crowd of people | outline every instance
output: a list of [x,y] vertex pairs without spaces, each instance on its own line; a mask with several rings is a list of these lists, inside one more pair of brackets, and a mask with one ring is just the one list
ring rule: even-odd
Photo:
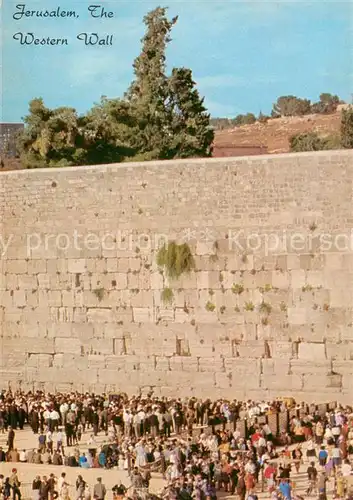
[[[266,492],[267,498],[292,500],[302,498],[297,495],[293,473],[299,473],[305,463],[307,489],[304,495],[327,499],[327,481],[333,482],[335,498],[353,500],[351,488],[353,449],[353,416],[351,408],[333,407],[324,410],[291,401],[277,401],[266,403],[230,401],[203,401],[192,398],[187,400],[156,398],[152,394],[130,398],[123,394],[113,396],[75,393],[65,394],[46,394],[40,391],[27,393],[3,391],[0,397],[0,432],[7,435],[6,449],[0,449],[0,462],[48,464],[82,468],[120,469],[128,474],[132,486],[117,485],[112,492],[116,498],[133,498],[148,490],[152,472],[159,472],[165,480],[166,487],[160,498],[177,499],[216,499],[221,491],[237,495],[239,499],[257,500],[259,492]],[[33,480],[33,498],[38,500],[69,499],[69,491],[64,474],[58,479],[52,474]],[[75,488],[75,498],[104,500],[107,491],[99,478],[92,491],[79,473]],[[10,477],[0,477],[3,498],[21,499],[21,491],[16,466]],[[37,449],[17,450],[16,434],[29,425],[37,439]],[[275,428],[270,416],[288,413],[289,405],[292,409],[283,429]],[[104,434],[104,443],[98,445],[96,437]]]

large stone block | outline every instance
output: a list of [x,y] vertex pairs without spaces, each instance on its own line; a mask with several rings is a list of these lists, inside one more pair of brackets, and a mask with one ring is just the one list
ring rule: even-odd
[[326,352],[324,343],[318,343],[300,342],[298,349],[298,356],[299,360],[316,361],[322,361],[326,360]]

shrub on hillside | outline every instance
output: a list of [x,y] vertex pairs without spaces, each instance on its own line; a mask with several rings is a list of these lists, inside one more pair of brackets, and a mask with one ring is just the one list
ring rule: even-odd
[[342,111],[341,126],[341,144],[343,148],[352,149],[353,147],[353,108],[351,108]]
[[289,139],[290,147],[290,151],[293,152],[317,151],[324,150],[339,149],[341,146],[340,136],[336,135],[332,135],[325,137],[321,137],[315,132],[307,132],[299,134],[294,135]]

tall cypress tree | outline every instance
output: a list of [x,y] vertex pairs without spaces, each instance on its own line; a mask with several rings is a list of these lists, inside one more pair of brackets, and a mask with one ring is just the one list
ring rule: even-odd
[[147,28],[146,33],[142,40],[142,52],[136,59],[134,63],[135,79],[132,83],[126,96],[130,102],[132,112],[136,119],[138,126],[134,139],[134,148],[140,152],[136,159],[167,159],[189,157],[210,156],[212,151],[212,145],[214,134],[210,126],[210,117],[204,106],[203,101],[195,87],[191,70],[184,68],[174,68],[171,75],[167,77],[165,73],[165,53],[167,45],[171,40],[170,33],[178,18],[166,19],[166,8],[159,7],[144,16],[144,22]]
[[167,145],[169,127],[167,122],[166,103],[168,92],[168,84],[165,72],[165,52],[167,44],[171,41],[170,34],[172,27],[177,21],[177,16],[170,21],[166,18],[166,8],[159,7],[144,16],[144,22],[147,28],[145,35],[142,39],[142,52],[135,60],[133,65],[135,77],[126,95],[131,104],[132,114],[136,116],[138,125],[135,136],[135,145],[141,159],[151,159],[160,158]]

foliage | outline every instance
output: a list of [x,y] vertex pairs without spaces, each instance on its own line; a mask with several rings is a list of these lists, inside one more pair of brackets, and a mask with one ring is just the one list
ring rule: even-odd
[[67,107],[52,109],[46,107],[41,98],[32,100],[29,104],[29,113],[25,120],[25,129],[18,141],[18,150],[24,166],[28,168],[37,167],[110,163],[128,161],[211,156],[214,134],[210,124],[210,117],[195,86],[190,68],[174,68],[169,76],[165,75],[166,65],[165,51],[170,40],[170,33],[178,18],[167,20],[166,9],[160,7],[145,15],[146,33],[142,40],[142,51],[133,64],[135,77],[123,99],[108,99],[104,97],[85,115],[79,116],[75,109]]
[[339,97],[337,95],[333,95],[329,93],[321,93],[319,102],[315,103],[311,106],[311,113],[325,114],[334,113],[337,109],[338,104],[339,106],[340,101]]
[[318,102],[311,104],[310,100],[298,98],[294,96],[281,96],[273,106],[271,116],[267,116],[260,111],[257,120],[252,118],[255,116],[251,113],[248,113],[244,115],[239,115],[233,119],[220,117],[218,118],[211,118],[210,123],[215,130],[223,130],[250,123],[257,121],[264,124],[271,118],[278,118],[282,116],[302,116],[310,113],[323,114],[333,113],[337,110],[337,106],[342,102],[337,95],[333,95],[329,93],[322,93],[319,98]]
[[267,123],[267,122],[270,118],[270,117],[264,114],[260,111],[257,121],[260,123]]
[[189,273],[195,266],[194,260],[190,248],[187,243],[179,245],[173,241],[167,244],[169,245],[164,244],[159,250],[157,256],[157,265],[165,269],[166,274],[168,277],[177,279],[184,273]]
[[174,296],[172,289],[167,287],[168,288],[164,288],[161,294],[161,300],[166,304],[170,304],[173,302]]
[[294,135],[289,139],[291,153],[292,152],[317,151],[322,150],[326,150],[339,149],[341,141],[340,142],[340,137],[336,135],[332,135],[324,137],[320,137],[316,132],[307,132]]
[[270,314],[272,309],[271,305],[265,302],[262,302],[260,305],[259,309],[261,313],[263,313]]
[[246,302],[245,305],[245,310],[248,311],[254,311],[255,307],[253,303],[251,302]]
[[210,312],[213,312],[215,310],[215,306],[212,302],[208,301],[206,304],[205,309]]
[[254,114],[252,113],[248,113],[244,115],[242,114],[237,115],[234,120],[234,125],[236,126],[240,126],[245,125],[252,124],[256,122],[256,118]]
[[237,284],[233,283],[232,288],[232,292],[239,295],[244,292],[244,286],[241,284]]
[[293,116],[301,116],[309,113],[311,109],[311,105],[310,100],[298,98],[294,96],[290,95],[288,96],[282,96],[278,98],[276,102],[273,106],[272,113],[272,117]]
[[348,110],[343,110],[342,114],[341,125],[341,144],[343,148],[352,149],[353,147],[353,108],[349,108]]

